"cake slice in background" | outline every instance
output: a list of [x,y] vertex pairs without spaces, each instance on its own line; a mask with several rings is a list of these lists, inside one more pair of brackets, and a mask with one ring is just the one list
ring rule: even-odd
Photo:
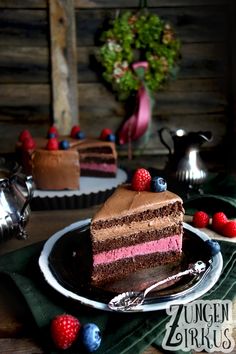
[[96,286],[123,278],[129,274],[142,269],[155,267],[172,262],[176,262],[181,260],[182,251],[183,219],[184,212],[182,200],[179,196],[169,191],[165,190],[161,187],[162,192],[150,191],[150,184],[150,180],[148,186],[144,188],[149,190],[133,190],[139,183],[126,184],[118,187],[115,192],[111,195],[92,219],[90,229],[91,235],[93,259],[92,274],[92,284]]
[[76,147],[78,151],[80,156],[80,160],[81,176],[104,177],[115,177],[117,173],[117,154],[114,142],[104,141],[97,139],[89,138],[85,139]]
[[71,136],[75,139],[71,143],[72,148],[77,149],[79,153],[80,159],[81,176],[100,177],[116,177],[117,173],[117,154],[115,142],[115,136],[110,129],[106,128],[102,129],[101,133],[97,138],[93,137],[86,137],[82,131],[77,129],[76,133],[71,132]]

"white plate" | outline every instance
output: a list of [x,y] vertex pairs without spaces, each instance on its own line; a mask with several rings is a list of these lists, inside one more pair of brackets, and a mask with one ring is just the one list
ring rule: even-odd
[[[90,219],[86,219],[72,224],[51,236],[46,242],[39,258],[39,266],[47,283],[59,293],[70,299],[75,300],[84,305],[98,309],[107,311],[111,311],[108,307],[106,303],[95,300],[95,299],[82,296],[64,287],[56,278],[51,270],[49,257],[55,244],[61,237],[66,235],[68,232],[90,225]],[[158,299],[152,303],[148,303],[138,307],[138,308],[132,312],[143,312],[161,310],[165,309],[174,303],[179,304],[177,303],[185,304],[198,298],[205,294],[212,288],[219,278],[223,267],[223,261],[221,253],[219,253],[212,257],[212,263],[207,273],[200,280],[200,281],[187,292],[177,298],[171,298],[165,301],[162,300],[158,301]],[[184,224],[184,229],[192,233],[203,241],[210,239],[205,233],[185,223]]]
[[123,169],[118,168],[116,177],[107,178],[99,177],[80,177],[80,190],[73,190],[51,191],[35,189],[34,193],[34,198],[38,197],[41,198],[47,197],[51,198],[58,197],[66,197],[86,195],[93,193],[103,192],[107,190],[111,190],[121,184],[127,181],[127,174]]

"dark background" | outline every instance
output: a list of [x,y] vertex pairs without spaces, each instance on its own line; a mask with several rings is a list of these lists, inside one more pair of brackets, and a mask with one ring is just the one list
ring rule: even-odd
[[[172,23],[182,43],[182,57],[178,79],[167,84],[163,90],[155,94],[156,101],[153,117],[153,127],[151,139],[141,154],[160,156],[166,155],[167,151],[160,141],[157,130],[165,126],[175,129],[182,128],[187,131],[210,130],[213,134],[213,140],[203,146],[207,158],[215,160],[217,164],[227,165],[230,169],[234,163],[236,153],[235,90],[235,37],[234,24],[236,16],[235,0],[160,0],[147,2],[150,10]],[[21,130],[29,129],[34,136],[45,136],[51,121],[51,79],[50,36],[48,2],[44,0],[24,1],[6,0],[0,2],[0,153],[13,153],[16,140]],[[116,131],[125,116],[125,108],[103,84],[100,75],[96,71],[91,60],[97,49],[97,36],[106,18],[113,18],[117,11],[137,10],[140,1],[74,0],[75,7],[77,42],[78,93],[79,99],[79,117],[80,125],[87,135],[98,135],[102,127],[108,127]],[[120,155],[126,155],[126,149],[119,149]]]

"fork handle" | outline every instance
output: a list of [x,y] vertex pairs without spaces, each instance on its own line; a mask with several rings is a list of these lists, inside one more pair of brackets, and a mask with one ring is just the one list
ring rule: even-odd
[[145,289],[144,293],[143,294],[145,298],[146,296],[146,295],[157,287],[166,283],[172,280],[175,280],[185,275],[192,274],[199,274],[204,271],[205,271],[206,267],[205,263],[204,263],[200,261],[194,264],[193,267],[186,270],[173,275],[166,278],[162,280],[157,282]]

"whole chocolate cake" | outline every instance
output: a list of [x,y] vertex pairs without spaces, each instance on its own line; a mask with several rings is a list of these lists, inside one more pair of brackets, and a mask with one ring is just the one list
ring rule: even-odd
[[55,127],[53,126],[49,128],[46,138],[37,137],[33,138],[27,129],[20,134],[19,139],[16,144],[16,149],[19,161],[27,174],[32,174],[37,189],[48,190],[75,190],[79,189],[79,184],[80,176],[103,177],[115,177],[117,172],[117,155],[114,136],[109,129],[103,129],[98,138],[86,138],[85,134],[81,131],[79,126],[72,127],[70,135],[66,136],[59,136]]

